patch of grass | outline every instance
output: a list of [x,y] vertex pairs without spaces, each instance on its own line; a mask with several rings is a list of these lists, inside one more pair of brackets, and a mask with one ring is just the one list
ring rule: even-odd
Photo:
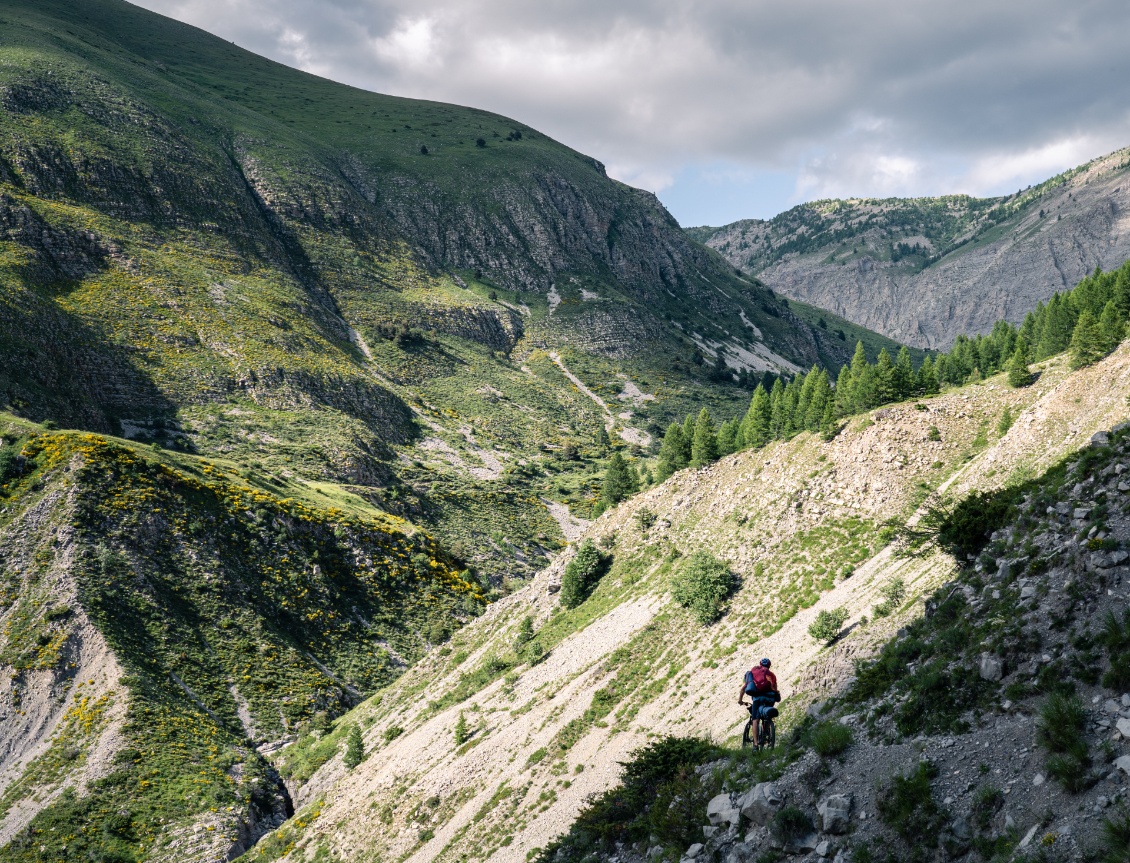
[[1037,741],[1049,754],[1046,767],[1049,775],[1071,793],[1078,793],[1088,786],[1087,770],[1092,762],[1085,737],[1087,718],[1086,711],[1078,697],[1055,693],[1047,698],[1041,708],[1037,728]]
[[853,740],[851,729],[847,726],[834,720],[818,724],[809,734],[808,738],[813,750],[823,757],[839,756],[852,744]]
[[889,784],[879,790],[876,800],[876,804],[880,820],[908,844],[921,844],[927,847],[936,847],[939,834],[946,821],[946,814],[939,806],[933,797],[931,781],[937,774],[937,769],[931,762],[921,762],[908,777],[894,776]]
[[809,815],[802,809],[794,805],[786,805],[774,815],[769,825],[770,833],[778,843],[785,844],[800,839],[814,832],[814,825]]

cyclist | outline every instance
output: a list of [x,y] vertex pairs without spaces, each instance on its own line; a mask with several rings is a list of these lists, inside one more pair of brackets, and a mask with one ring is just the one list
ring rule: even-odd
[[781,700],[775,675],[771,670],[771,661],[767,658],[762,658],[759,663],[745,673],[739,696],[739,705],[745,706],[745,696],[749,695],[751,699],[749,710],[755,724],[753,729],[756,733],[761,722],[777,716],[777,710],[773,705]]

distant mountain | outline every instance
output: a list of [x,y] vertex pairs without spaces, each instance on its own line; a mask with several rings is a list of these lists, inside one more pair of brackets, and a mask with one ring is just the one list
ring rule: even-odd
[[824,308],[889,337],[922,348],[948,349],[956,335],[986,332],[1001,318],[1017,323],[1039,302],[1072,286],[1097,266],[1108,271],[1130,258],[1130,149],[1121,149],[1012,196],[982,199],[959,195],[939,198],[826,200],[800,205],[770,220],[744,220],[719,228],[690,228],[687,235],[719,251],[734,265],[787,297]]

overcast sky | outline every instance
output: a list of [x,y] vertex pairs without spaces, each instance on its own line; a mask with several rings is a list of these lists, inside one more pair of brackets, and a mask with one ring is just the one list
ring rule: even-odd
[[806,199],[860,195],[998,194],[1012,191],[1130,143],[1130,4],[1123,0],[771,0],[458,0],[140,0],[138,4],[211,31],[257,53],[329,78],[375,91],[472,105],[511,116],[603,161],[618,179],[655,191],[683,225],[722,224],[743,217],[768,217]]

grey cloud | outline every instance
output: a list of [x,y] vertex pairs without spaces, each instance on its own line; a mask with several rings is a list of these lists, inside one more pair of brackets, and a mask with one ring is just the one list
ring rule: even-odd
[[965,183],[973,193],[993,184],[988,167],[1019,176],[1067,166],[1055,160],[1083,158],[1130,142],[1130,55],[1122,43],[1130,28],[1130,3],[1110,0],[1066,4],[1059,0],[955,0],[948,2],[805,0],[706,0],[694,3],[665,0],[521,2],[514,0],[272,0],[142,0],[142,5],[217,33],[275,59],[368,89],[474,105],[510,115],[607,162],[628,179],[656,187],[686,164],[723,162],[750,168],[797,170],[813,195],[837,189],[867,191],[868,182],[893,192],[942,191],[931,186]]

